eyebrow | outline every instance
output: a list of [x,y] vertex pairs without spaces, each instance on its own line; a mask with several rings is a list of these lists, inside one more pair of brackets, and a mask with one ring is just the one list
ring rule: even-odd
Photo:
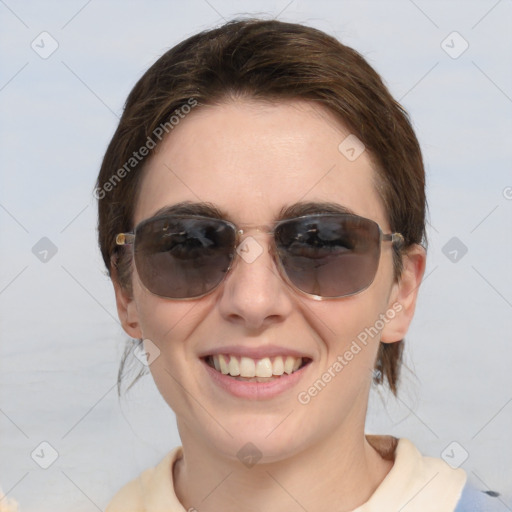
[[278,220],[287,219],[300,216],[318,213],[328,213],[347,214],[356,215],[354,211],[347,207],[337,203],[320,201],[311,201],[307,202],[298,202],[288,206],[284,206],[280,211]]
[[[332,213],[357,215],[354,211],[347,207],[337,203],[321,201],[309,201],[307,202],[298,202],[281,208],[276,221],[298,217],[306,215],[322,213]],[[197,202],[185,201],[172,205],[168,205],[158,210],[152,217],[158,217],[166,215],[195,215],[227,220],[235,223],[229,214],[211,203],[205,202]]]

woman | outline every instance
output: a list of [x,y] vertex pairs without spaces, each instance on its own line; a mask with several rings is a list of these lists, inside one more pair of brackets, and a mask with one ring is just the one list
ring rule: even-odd
[[99,202],[99,244],[115,289],[119,317],[126,332],[144,346],[151,373],[162,396],[176,414],[182,445],[125,487],[114,498],[106,511],[165,511],[384,510],[427,511],[477,510],[480,496],[466,486],[466,473],[438,459],[423,457],[409,440],[363,434],[371,381],[387,385],[396,394],[405,334],[413,317],[418,290],[425,268],[425,209],[424,172],[419,145],[403,109],[394,101],[377,74],[358,53],[316,29],[274,21],[247,20],[230,22],[220,28],[195,35],[167,52],[145,73],[129,95],[123,116],[104,157],[95,192]]

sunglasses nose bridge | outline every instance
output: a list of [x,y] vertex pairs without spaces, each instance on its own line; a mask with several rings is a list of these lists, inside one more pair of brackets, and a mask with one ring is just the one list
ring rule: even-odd
[[267,270],[271,272],[275,278],[280,279],[287,283],[288,282],[282,268],[277,249],[274,236],[274,231],[267,226],[251,226],[250,228],[236,229],[235,252],[230,271],[232,272],[240,263],[251,264],[262,257],[265,252],[269,253],[272,261],[269,267],[267,260],[263,264]]
[[237,229],[236,236],[236,244],[235,248],[237,256],[235,259],[242,259],[246,263],[250,264],[257,260],[265,251],[264,246],[256,240],[256,236],[259,238],[266,238],[267,250],[273,262],[273,267],[266,267],[273,273],[275,277],[281,280],[295,292],[304,293],[300,288],[297,288],[289,278],[284,267],[275,237],[275,231],[267,226],[253,226],[249,229]]

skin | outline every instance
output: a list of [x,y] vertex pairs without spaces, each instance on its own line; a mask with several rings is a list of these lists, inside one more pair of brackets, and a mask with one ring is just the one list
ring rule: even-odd
[[[269,240],[266,234],[250,233],[265,250],[250,264],[240,259],[223,284],[212,293],[197,300],[175,301],[158,297],[145,290],[134,270],[131,295],[114,280],[119,317],[126,332],[134,338],[150,339],[162,352],[149,368],[164,399],[175,412],[185,455],[173,468],[176,493],[184,507],[205,511],[256,511],[351,510],[368,500],[393,466],[381,458],[364,437],[364,425],[374,363],[380,341],[390,344],[404,338],[413,316],[419,285],[425,269],[425,250],[414,245],[404,259],[404,270],[399,284],[393,280],[391,243],[383,243],[378,272],[370,288],[356,295],[340,299],[318,301],[295,292],[279,277],[267,249]],[[301,201],[331,201],[347,206],[357,214],[376,221],[385,233],[390,233],[386,212],[375,186],[375,169],[367,151],[352,163],[338,151],[338,145],[349,133],[327,110],[303,101],[272,103],[238,99],[194,110],[172,132],[146,166],[135,214],[135,224],[151,216],[162,207],[184,201],[209,201],[228,213],[234,224],[272,225],[281,207]],[[197,354],[234,343],[254,347],[275,344],[303,352],[314,359],[297,386],[267,401],[238,399],[213,384]],[[371,325],[397,302],[403,307],[350,363],[307,405],[298,403],[297,394],[306,389],[346,351],[360,332]],[[250,469],[242,464],[235,454],[249,441],[263,454],[261,460]]]

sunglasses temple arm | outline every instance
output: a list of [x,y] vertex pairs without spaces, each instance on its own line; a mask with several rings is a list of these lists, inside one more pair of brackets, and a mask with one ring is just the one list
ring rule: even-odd
[[121,233],[117,235],[115,240],[116,244],[121,246],[125,245],[129,245],[133,244],[135,239],[135,235],[132,233]]
[[404,243],[404,238],[402,234],[398,233],[393,233],[391,234],[383,234],[382,240],[385,241],[389,241],[396,245],[400,248]]

